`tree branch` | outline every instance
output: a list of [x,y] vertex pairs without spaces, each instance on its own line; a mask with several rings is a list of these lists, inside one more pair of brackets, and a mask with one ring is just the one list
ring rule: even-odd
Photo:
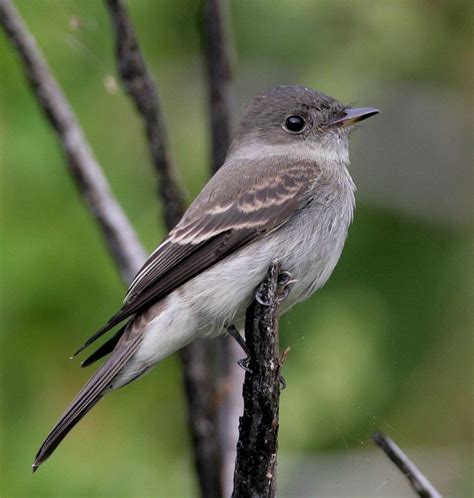
[[[207,79],[208,101],[208,113],[211,132],[212,172],[217,171],[224,162],[232,136],[235,101],[232,66],[233,51],[228,4],[225,0],[202,0],[201,13],[201,35]],[[221,456],[221,479],[225,496],[231,496],[233,485],[233,476],[236,454],[236,446],[238,435],[238,417],[242,410],[241,388],[243,381],[243,372],[237,364],[242,352],[237,343],[226,335],[206,344],[209,357],[217,356],[219,369],[217,382],[218,416],[218,433]]]
[[230,28],[230,22],[227,3],[223,0],[204,0],[202,8],[202,39],[207,73],[209,108],[209,114],[212,138],[213,171],[217,171],[224,162],[232,136],[233,120],[235,102],[232,67],[233,48],[231,43]]
[[27,29],[15,7],[9,0],[0,0],[0,21],[8,37],[17,51],[34,94],[56,132],[68,160],[67,165],[70,173],[74,179],[80,194],[88,209],[100,227],[107,246],[125,282],[129,283],[145,260],[145,252],[124,212],[112,193],[108,183],[89,145],[67,100],[53,77],[49,68],[34,39]]
[[208,339],[197,339],[181,350],[180,354],[183,365],[184,383],[188,406],[188,418],[193,446],[194,461],[200,489],[201,498],[219,498],[223,496],[221,480],[221,449],[217,429],[216,398],[214,369],[212,367],[214,360]]
[[115,31],[116,51],[119,72],[125,87],[136,107],[144,122],[153,163],[159,178],[159,192],[161,196],[165,213],[165,219],[168,229],[173,228],[181,217],[185,209],[184,194],[176,179],[176,172],[169,151],[168,134],[161,108],[158,91],[141,53],[134,30],[124,4],[121,0],[105,0]]
[[274,497],[276,488],[276,470],[280,385],[282,381],[280,370],[288,352],[286,352],[280,358],[277,310],[278,304],[282,297],[282,289],[278,282],[281,268],[279,263],[274,263],[270,268],[265,279],[256,290],[255,297],[247,311],[246,320],[246,343],[250,352],[243,390],[244,404],[244,411],[239,423],[239,438],[237,446],[237,456],[234,477],[234,490],[232,496],[236,498],[244,497]]
[[[162,114],[157,90],[140,50],[133,27],[122,0],[105,0],[115,32],[118,69],[123,82],[128,92],[144,122],[151,153],[160,184],[159,190],[165,210],[165,220],[169,229],[175,225],[184,211],[184,196],[177,182],[174,167],[170,157],[165,121]],[[217,430],[215,379],[213,367],[214,359],[212,342],[204,340],[196,340],[180,351],[183,368],[183,379],[187,400],[189,425],[193,444],[195,465],[202,497],[211,498],[220,498],[222,494],[220,471],[221,465],[221,456]]]
[[374,441],[385,453],[396,466],[407,478],[413,488],[420,498],[442,498],[442,496],[414,464],[409,459],[396,444],[396,443],[387,436],[377,431],[373,436]]

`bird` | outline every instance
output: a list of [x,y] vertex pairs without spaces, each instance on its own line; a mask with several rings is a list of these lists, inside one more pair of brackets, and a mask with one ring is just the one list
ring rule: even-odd
[[280,315],[323,286],[338,262],[352,221],[355,204],[355,186],[349,171],[349,135],[357,123],[380,112],[374,108],[354,108],[320,92],[301,86],[286,85],[274,87],[258,93],[246,107],[223,164],[203,188],[176,225],[152,253],[137,274],[128,289],[122,306],[76,353],[80,352],[104,334],[118,328],[110,338],[81,364],[87,366],[104,357],[108,357],[75,397],[41,445],[33,464],[33,472],[50,456],[69,432],[104,395],[141,377],[161,360],[199,337],[214,337],[233,329],[242,329],[246,310],[272,262],[277,260],[291,277],[289,294],[279,308]]

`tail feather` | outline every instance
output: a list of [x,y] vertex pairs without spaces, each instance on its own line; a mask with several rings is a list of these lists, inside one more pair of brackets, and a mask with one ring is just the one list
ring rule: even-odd
[[131,315],[131,313],[124,313],[120,311],[114,315],[107,323],[98,330],[88,339],[84,343],[81,347],[74,352],[71,358],[73,358],[78,355],[91,344],[107,332]]
[[110,358],[99,368],[74,399],[65,412],[44,441],[37,454],[33,466],[33,472],[51,455],[60,443],[74,426],[87,414],[104,395],[114,379],[120,372],[126,363],[137,350],[141,342],[141,334],[137,334],[132,337],[128,334],[124,334]]
[[118,330],[115,335],[110,338],[81,363],[81,367],[86,367],[94,363],[114,350],[120,338],[123,335],[126,325]]

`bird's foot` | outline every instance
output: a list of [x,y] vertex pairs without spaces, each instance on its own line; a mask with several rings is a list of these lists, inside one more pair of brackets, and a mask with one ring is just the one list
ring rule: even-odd
[[259,287],[255,292],[255,298],[258,303],[263,306],[267,306],[267,307],[272,305],[272,301],[270,299],[266,299],[266,296],[264,296],[261,289]]
[[[277,285],[277,301],[279,302],[283,301],[288,297],[290,290],[290,284],[294,282],[292,279],[291,273],[287,271],[281,271],[278,276]],[[271,299],[267,299],[262,293],[263,292],[259,287],[255,293],[255,298],[257,302],[263,306],[270,306],[274,303]]]
[[277,288],[278,302],[282,302],[282,301],[286,300],[290,292],[290,284],[294,282],[291,273],[287,271],[282,271],[278,277]]
[[238,360],[237,364],[242,368],[245,372],[252,373],[251,369],[249,368],[250,358],[250,351],[246,344],[245,340],[239,332],[237,328],[232,324],[226,324],[225,327],[229,335],[234,338],[243,350],[247,356],[245,358]]
[[247,373],[252,373],[252,371],[249,367],[250,361],[250,357],[248,357],[238,360],[237,364]]

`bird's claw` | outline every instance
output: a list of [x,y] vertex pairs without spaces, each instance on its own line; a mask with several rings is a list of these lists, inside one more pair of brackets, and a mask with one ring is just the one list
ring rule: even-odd
[[290,287],[288,286],[283,288],[279,291],[278,298],[277,297],[278,302],[282,302],[282,301],[286,300],[290,292]]
[[250,358],[248,357],[238,360],[237,364],[247,373],[252,373],[252,371],[249,367],[250,362]]
[[279,378],[279,385],[280,391],[283,391],[286,387],[286,381],[284,377],[280,375]]
[[277,283],[278,287],[278,302],[282,302],[282,301],[286,300],[290,292],[290,284],[293,282],[291,273],[287,271],[283,271],[279,274]]
[[272,305],[272,301],[270,300],[266,300],[262,295],[262,293],[260,289],[256,289],[258,290],[255,293],[255,298],[258,303],[263,306],[270,306]]
[[281,271],[278,276],[278,285],[282,287],[286,287],[291,281],[292,277],[291,273],[287,271]]
[[[278,276],[277,287],[277,301],[280,302],[285,300],[288,296],[290,292],[290,284],[293,282],[292,277],[290,272],[286,271],[282,271]],[[262,294],[262,292],[259,288],[255,293],[255,298],[260,305],[265,306],[271,306],[273,302],[269,299],[267,300]]]

